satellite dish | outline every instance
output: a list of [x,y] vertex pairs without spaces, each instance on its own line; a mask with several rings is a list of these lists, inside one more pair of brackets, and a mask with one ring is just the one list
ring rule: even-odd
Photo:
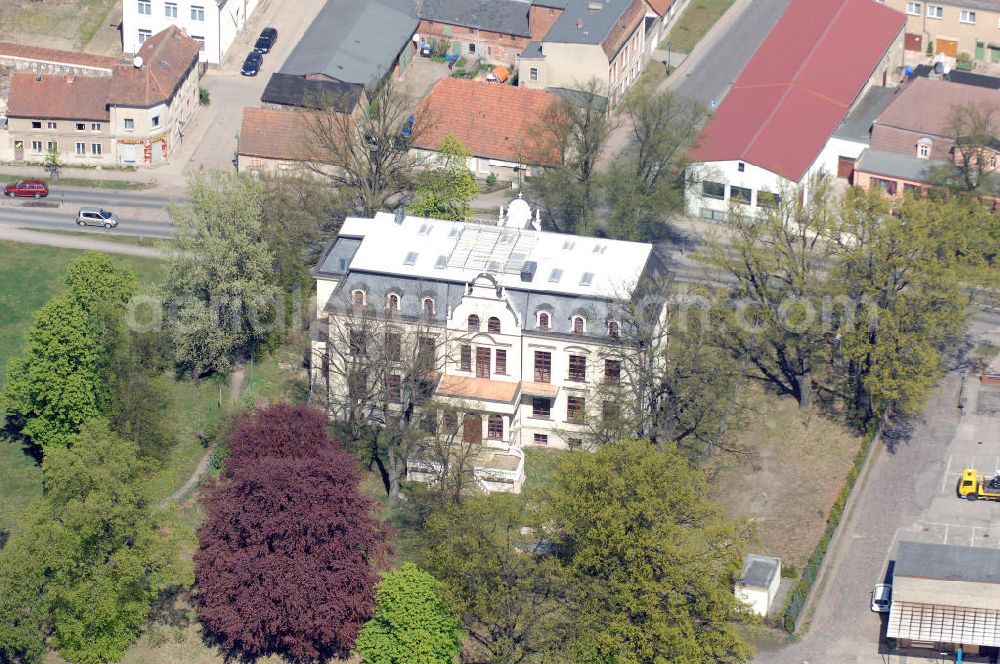
[[934,73],[937,74],[943,74],[944,72],[944,66],[942,62],[936,62],[934,66]]
[[951,68],[949,65],[945,64],[943,66],[943,70],[942,72],[944,76],[948,76],[950,74]]
[[133,60],[133,64],[136,69],[141,68],[144,62],[142,57],[140,56],[136,56]]

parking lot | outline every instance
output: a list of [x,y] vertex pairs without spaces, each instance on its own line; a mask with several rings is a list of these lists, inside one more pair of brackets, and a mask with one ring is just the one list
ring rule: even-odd
[[[977,376],[968,376],[962,391],[964,408],[946,457],[939,460],[940,468],[934,496],[918,520],[897,530],[894,541],[905,540],[954,545],[1000,548],[1000,503],[994,502],[961,500],[957,496],[957,485],[964,468],[976,468],[981,475],[989,477],[1000,473],[1000,385],[980,383]],[[887,563],[894,554],[894,545],[887,555]]]

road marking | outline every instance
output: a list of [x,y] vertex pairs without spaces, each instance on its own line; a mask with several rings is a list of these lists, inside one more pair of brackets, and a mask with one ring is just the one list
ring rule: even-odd
[[948,476],[950,472],[950,466],[952,462],[953,455],[949,455],[947,464],[944,476],[942,480],[942,485],[941,492],[943,493],[947,491]]
[[975,538],[977,526],[972,526],[972,532],[970,540],[970,546],[975,547]]
[[945,524],[945,531],[943,544],[947,545],[948,536],[948,532],[949,528],[948,524]]

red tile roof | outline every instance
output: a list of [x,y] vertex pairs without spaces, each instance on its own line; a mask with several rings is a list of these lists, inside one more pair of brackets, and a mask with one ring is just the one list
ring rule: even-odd
[[109,95],[109,102],[114,105],[147,108],[170,100],[197,62],[200,44],[172,25],[146,40],[137,55],[143,59],[143,67],[137,68],[130,64],[117,64],[113,74],[113,82]]
[[[415,147],[434,151],[447,134],[452,134],[475,156],[506,161],[544,165],[553,165],[555,160],[541,158],[536,127],[550,105],[558,99],[552,93],[507,85],[449,77],[438,81],[418,106],[414,140]],[[427,118],[426,126],[421,126],[420,118]]]
[[67,51],[46,48],[5,42],[0,42],[0,57],[12,57],[66,65],[74,65],[84,67],[105,69],[110,71],[120,59],[114,57]]
[[651,9],[660,16],[663,16],[669,9],[673,3],[673,0],[646,0]]
[[255,108],[247,107],[243,110],[242,120],[238,143],[238,154],[245,156],[296,161],[306,161],[310,159],[307,148],[310,143],[310,127],[306,112],[288,109]]
[[7,115],[11,117],[24,118],[108,121],[109,113],[106,101],[112,78],[108,76],[59,76],[29,72],[14,72],[11,76]]
[[847,114],[877,65],[905,25],[905,15],[870,0],[792,0],[783,15],[753,56],[705,129],[690,156],[697,162],[742,160],[778,174],[794,182],[800,181],[822,150],[830,136]]

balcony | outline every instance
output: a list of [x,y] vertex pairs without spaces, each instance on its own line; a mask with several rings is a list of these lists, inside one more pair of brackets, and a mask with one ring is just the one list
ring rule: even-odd
[[[509,447],[499,449],[482,447],[477,453],[472,463],[473,476],[478,487],[486,493],[520,493],[525,479],[524,462],[524,454],[519,448]],[[434,486],[441,476],[442,463],[423,459],[418,456],[407,461],[407,478],[412,481],[422,482]]]

